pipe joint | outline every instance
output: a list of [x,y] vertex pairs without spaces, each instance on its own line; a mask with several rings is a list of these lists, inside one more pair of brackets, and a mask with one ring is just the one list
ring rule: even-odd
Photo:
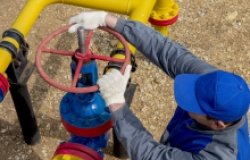
[[177,21],[179,12],[179,7],[174,1],[168,0],[167,1],[163,1],[165,2],[163,3],[156,4],[156,5],[150,16],[149,21],[152,24],[156,26],[162,26],[160,27],[168,26],[173,24]]
[[7,50],[11,55],[13,59],[15,59],[17,55],[17,47],[11,43],[7,41],[4,41],[0,42],[0,47],[1,47]]
[[[114,50],[111,52],[110,57],[121,58],[121,59],[124,58],[125,54],[125,53],[124,49],[118,49]],[[108,69],[113,68],[120,70],[120,69],[122,66],[122,64],[117,62],[109,62],[105,69],[104,70],[104,74]],[[134,72],[136,71],[137,65],[135,58],[135,57],[132,53],[130,59],[130,63],[132,66],[132,70],[130,71]]]
[[11,28],[12,29],[7,30],[3,33],[2,38],[9,37],[13,38],[14,39],[20,44],[25,44],[25,42],[23,34],[18,31],[18,30]]
[[[9,51],[11,54],[13,59],[15,59],[17,56],[18,50],[19,48],[24,51],[27,51],[29,47],[27,43],[25,41],[23,34],[18,31],[19,30],[13,29],[12,28],[8,30],[3,33],[2,38],[5,40],[0,43],[0,47],[2,47]],[[14,41],[9,41],[9,38],[14,40]],[[14,42],[15,40],[15,43]]]

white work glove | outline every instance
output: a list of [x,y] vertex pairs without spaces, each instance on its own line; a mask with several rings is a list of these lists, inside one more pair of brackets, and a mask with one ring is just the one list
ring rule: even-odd
[[113,69],[109,71],[98,80],[97,82],[99,86],[99,89],[107,105],[125,103],[125,99],[124,95],[128,81],[129,80],[132,66],[128,64],[123,75],[119,70],[115,69]]
[[77,28],[81,26],[85,29],[86,29],[90,30],[95,29],[100,26],[106,26],[106,24],[105,19],[108,13],[104,11],[93,11],[89,12],[83,12],[78,15],[71,17],[69,21],[69,24],[75,24],[69,28],[68,32],[71,33],[76,32]]

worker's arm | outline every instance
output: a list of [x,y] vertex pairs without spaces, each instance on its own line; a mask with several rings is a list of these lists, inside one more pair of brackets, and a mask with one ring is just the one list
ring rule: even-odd
[[98,80],[99,89],[106,102],[109,107],[113,117],[112,118],[117,137],[126,149],[131,159],[136,160],[142,159],[147,160],[164,160],[162,159],[171,160],[184,159],[193,160],[191,153],[185,152],[175,148],[158,143],[154,140],[149,132],[144,128],[139,120],[135,116],[128,108],[125,104],[124,92],[125,92],[131,70],[131,65],[128,65],[125,70],[124,74],[121,74],[118,70],[114,69],[110,70]]
[[107,14],[107,12],[99,11],[93,12],[84,12],[78,15],[71,18],[69,23],[77,23],[70,28],[69,32],[75,32],[78,26],[82,26],[86,29],[94,29],[100,26],[107,26],[115,30],[120,33],[141,52],[156,65],[166,72],[170,76],[173,78],[178,74],[187,73],[204,73],[214,71],[218,69],[201,60],[195,56],[183,46],[175,42],[164,36],[160,33],[149,27],[139,22],[120,19],[114,16]]
[[[142,23],[134,21],[127,20],[110,15],[105,12],[92,12],[95,14],[82,13],[82,15],[78,15],[78,23],[80,18],[82,21],[82,25],[90,29],[94,29],[98,26],[107,26],[119,32],[142,53],[156,65],[166,72],[170,76],[173,78],[178,74],[187,73],[204,73],[213,71],[217,70],[215,67],[201,60],[191,53],[191,52],[181,45],[164,36],[160,33]],[[93,19],[97,19],[94,22]]]
[[[126,149],[129,155],[132,160],[137,160],[141,159],[146,160],[177,160],[181,159],[194,160],[200,160],[211,159],[215,160],[226,159],[231,159],[232,156],[230,147],[221,149],[214,149],[212,153],[210,148],[217,148],[213,146],[204,148],[201,152],[193,154],[189,152],[183,151],[177,148],[171,147],[170,144],[163,144],[159,143],[153,139],[152,135],[145,129],[141,123],[136,117],[129,109],[125,103],[124,93],[130,76],[131,69],[131,65],[128,65],[125,70],[124,74],[121,74],[121,72],[115,69],[110,70],[98,80],[99,89],[105,100],[112,114],[113,127],[116,133],[116,135],[120,141]],[[217,145],[217,147],[220,148],[221,144]],[[208,149],[208,151],[205,150]]]
[[124,106],[118,110],[112,113],[113,117],[114,129],[118,138],[123,145],[126,149],[129,156],[132,160],[188,160],[197,160],[202,158],[198,155],[192,155],[191,153],[179,150],[168,145],[164,145],[160,143],[153,139],[152,135],[145,129],[139,120],[135,116],[128,107],[124,103]]
[[204,73],[213,71],[218,69],[212,66],[196,57],[191,52],[181,45],[173,41],[166,37],[163,37],[162,34],[143,24],[139,22],[132,21],[120,19],[119,18],[115,26],[115,30],[119,32],[142,53],[150,60],[164,71],[173,78],[178,74],[187,73]]

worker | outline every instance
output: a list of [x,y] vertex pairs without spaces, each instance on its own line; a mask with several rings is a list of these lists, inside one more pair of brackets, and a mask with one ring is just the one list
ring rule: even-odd
[[163,36],[158,32],[151,28],[139,22],[116,17],[103,11],[91,11],[82,13],[70,18],[70,24],[74,24],[69,28],[69,32],[75,32],[80,25],[87,29],[94,29],[100,26],[106,26],[120,33],[146,57],[174,80],[174,94],[177,105],[175,113],[166,128],[159,142],[155,141],[152,136],[145,128],[140,121],[129,108],[125,101],[124,94],[128,81],[130,77],[131,65],[128,65],[123,75],[115,69],[102,76],[98,81],[100,91],[104,98],[112,114],[113,127],[119,140],[125,148],[129,156],[133,160],[250,160],[250,145],[248,133],[248,121],[247,114],[250,103],[250,92],[248,84],[241,76],[227,71],[221,70],[201,60],[184,47],[168,38]]

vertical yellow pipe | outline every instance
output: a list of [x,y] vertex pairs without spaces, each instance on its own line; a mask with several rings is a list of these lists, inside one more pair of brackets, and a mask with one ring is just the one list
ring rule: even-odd
[[164,9],[167,8],[171,8],[172,6],[175,2],[174,0],[157,0],[157,4],[156,2],[155,7],[160,9],[160,8]]
[[129,16],[130,16],[130,19],[139,21],[143,23],[147,23],[148,21],[148,19],[150,15],[155,3],[156,3],[156,0],[133,0],[135,1],[131,2],[132,3],[130,8],[128,8],[132,11],[131,12]]
[[[139,21],[143,23],[148,23],[148,20],[152,10],[156,2],[156,0],[132,0],[134,1],[130,1],[129,10],[129,15],[131,20],[134,20]],[[134,46],[130,45],[129,44],[129,48],[132,54],[136,54],[135,53],[136,50]],[[119,43],[117,47],[119,48],[123,48],[123,46]]]

